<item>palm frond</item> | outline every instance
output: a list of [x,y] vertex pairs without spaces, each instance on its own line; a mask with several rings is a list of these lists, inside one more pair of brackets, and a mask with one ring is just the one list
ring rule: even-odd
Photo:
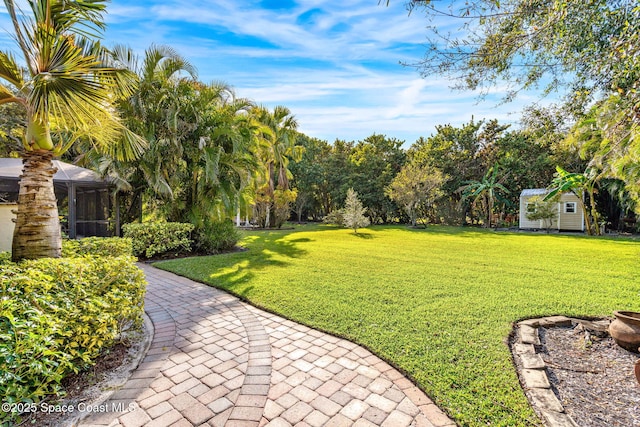
[[12,85],[18,90],[22,90],[24,85],[24,80],[22,71],[18,65],[13,55],[0,51],[0,77],[8,82]]
[[26,25],[25,22],[30,20],[22,15],[22,19],[19,18],[16,10],[16,6],[14,0],[4,0],[5,6],[10,16],[14,28],[16,41],[22,52],[26,60],[28,68],[32,76],[35,73],[32,61],[30,61],[31,55],[26,34],[28,34],[28,28],[33,27],[33,25]]
[[157,78],[164,80],[169,79],[177,73],[184,71],[193,79],[197,79],[197,72],[196,68],[180,55],[172,48],[168,46],[154,44],[145,51],[145,57],[142,65],[142,69],[138,71],[142,80],[152,81]]
[[115,67],[120,69],[124,69],[135,72],[138,70],[138,58],[134,51],[129,47],[124,45],[118,44],[111,48],[108,52],[111,54],[111,58]]
[[4,104],[10,102],[24,103],[24,100],[16,97],[12,91],[7,87],[3,85],[0,85],[0,104]]
[[169,184],[163,175],[161,170],[159,169],[159,165],[150,165],[143,163],[138,166],[142,170],[145,180],[156,194],[170,198],[174,197],[173,196],[173,192]]
[[41,23],[45,23],[53,28],[59,33],[69,33],[92,38],[99,38],[101,33],[106,27],[103,19],[103,15],[106,9],[107,0],[27,0],[31,8],[36,22]]
[[220,165],[220,161],[222,153],[223,152],[221,147],[204,147],[204,155],[205,165],[204,169],[205,175],[205,181],[210,184],[214,184],[214,185],[219,183]]
[[113,89],[119,88],[121,96],[131,91],[133,87],[128,85],[128,76],[126,71],[102,67],[100,62],[95,56],[83,54],[83,48],[76,45],[71,38],[54,36],[44,29],[33,36],[33,43],[39,48],[36,57],[36,74],[33,78],[29,101],[34,111],[43,116],[50,113],[60,117],[71,117],[74,113],[78,113],[81,119],[92,116],[94,110],[103,110],[113,96]]

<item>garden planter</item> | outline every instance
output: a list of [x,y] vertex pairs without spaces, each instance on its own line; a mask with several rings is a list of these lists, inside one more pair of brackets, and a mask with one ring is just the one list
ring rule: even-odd
[[609,326],[609,333],[616,343],[627,350],[637,353],[639,352],[640,342],[640,313],[628,311],[615,311],[614,314],[616,318]]

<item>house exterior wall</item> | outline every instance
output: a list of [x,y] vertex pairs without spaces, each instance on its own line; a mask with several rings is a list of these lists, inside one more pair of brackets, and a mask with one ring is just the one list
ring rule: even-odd
[[[578,197],[572,193],[563,193],[560,198],[560,202],[556,205],[557,213],[557,217],[553,220],[551,228],[559,230],[576,231],[584,231],[584,216],[580,205],[580,201]],[[544,222],[541,220],[533,221],[526,219],[527,205],[530,199],[536,196],[540,196],[540,194],[522,195],[520,199],[519,229],[540,229],[544,228]],[[567,203],[573,208],[573,212],[567,209]]]
[[12,249],[12,245],[13,233],[15,226],[14,222],[12,220],[16,216],[10,211],[17,209],[17,204],[9,203],[2,203],[0,206],[0,251],[6,251],[10,252]]

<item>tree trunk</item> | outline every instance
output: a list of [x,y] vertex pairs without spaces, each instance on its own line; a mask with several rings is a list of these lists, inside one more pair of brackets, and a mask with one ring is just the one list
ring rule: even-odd
[[34,151],[24,153],[23,164],[23,173],[20,177],[19,193],[12,247],[12,261],[50,257],[57,258],[61,256],[61,247],[62,243],[59,217],[53,182],[53,177],[56,171],[52,163],[53,154],[48,151]]
[[275,215],[271,216],[271,206],[275,204],[275,166],[273,162],[270,162],[268,168],[269,177],[268,190],[267,194],[268,198],[266,210],[266,218],[264,228],[275,228]]
[[265,219],[264,223],[263,228],[267,228],[269,227],[271,222],[270,213],[270,204],[268,201],[266,204],[266,212]]
[[409,206],[408,212],[410,219],[410,220],[412,227],[416,227],[417,225],[417,207],[415,206]]
[[595,235],[601,235],[600,224],[600,220],[596,205],[594,194],[594,189],[589,187],[588,191],[590,202],[590,210],[591,216],[593,220],[593,224],[595,232]]
[[593,231],[589,213],[586,206],[583,201],[580,204],[583,214],[585,220],[585,224],[588,236],[589,235],[593,235]]

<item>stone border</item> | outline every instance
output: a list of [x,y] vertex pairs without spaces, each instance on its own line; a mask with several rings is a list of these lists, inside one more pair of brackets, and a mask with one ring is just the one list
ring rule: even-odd
[[521,368],[519,374],[522,386],[534,409],[541,415],[547,426],[552,427],[579,427],[577,423],[566,413],[560,401],[552,389],[546,371],[547,366],[539,353],[542,347],[538,331],[538,327],[569,327],[575,324],[582,324],[589,328],[600,329],[596,323],[586,320],[561,316],[551,316],[542,318],[523,320],[514,325],[515,339],[511,349],[514,360]]
[[[143,312],[143,323],[141,331],[142,336],[139,342],[135,346],[138,350],[133,353],[127,354],[125,362],[111,373],[104,379],[98,383],[90,387],[88,391],[96,389],[100,390],[100,394],[96,398],[85,400],[84,395],[79,397],[80,400],[71,402],[75,405],[81,402],[85,403],[89,406],[95,406],[103,404],[111,398],[114,393],[126,384],[138,368],[151,347],[155,333],[154,325],[152,320],[146,312]],[[74,427],[78,425],[85,419],[93,414],[90,412],[77,410],[66,416],[63,420],[59,420],[61,427]]]

